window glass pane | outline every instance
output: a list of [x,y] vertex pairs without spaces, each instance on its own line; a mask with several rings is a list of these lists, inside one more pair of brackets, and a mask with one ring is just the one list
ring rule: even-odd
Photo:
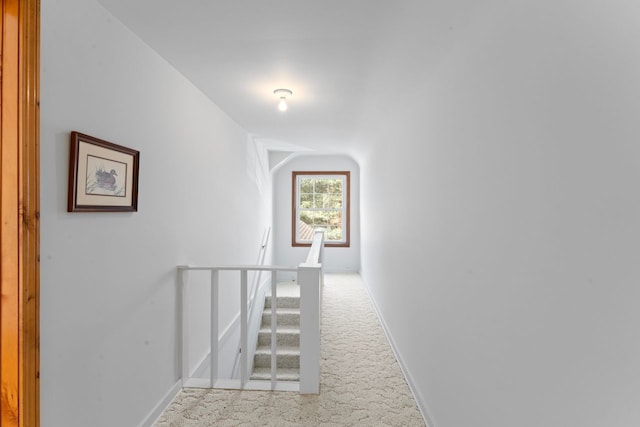
[[301,194],[300,197],[300,207],[303,208],[310,208],[314,207],[313,204],[313,194]]
[[329,223],[330,219],[330,213],[326,211],[315,211],[314,214],[315,214],[314,219],[314,225],[317,227],[327,227]]
[[334,209],[338,209],[342,208],[342,195],[340,194],[331,194],[329,197],[329,202],[327,207],[330,208]]
[[315,202],[313,207],[316,208],[320,209],[324,207],[324,201],[323,203],[324,195],[322,194],[316,194],[315,197]]
[[342,226],[342,212],[340,211],[332,211],[328,212],[328,221],[326,222],[332,226]]
[[327,240],[334,241],[338,240],[338,241],[342,239],[342,227],[332,227],[328,229],[329,230],[325,233],[325,237]]
[[325,193],[329,191],[329,185],[331,180],[325,179],[317,179],[315,185],[315,192],[318,193]]
[[306,224],[312,225],[314,221],[314,216],[315,212],[314,211],[310,211],[302,210],[300,213],[300,221],[304,222]]
[[314,189],[313,182],[314,184],[314,180],[309,178],[305,178],[300,180],[300,193],[313,193]]
[[320,199],[320,206],[317,207],[324,208],[330,208],[330,201],[331,195],[327,193],[319,195],[318,194],[318,198]]
[[342,191],[342,180],[340,179],[332,179],[334,180],[330,180],[328,189],[330,193],[341,193]]

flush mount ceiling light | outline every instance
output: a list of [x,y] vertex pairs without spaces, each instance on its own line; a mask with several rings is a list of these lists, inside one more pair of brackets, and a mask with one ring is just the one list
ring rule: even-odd
[[288,89],[277,89],[273,91],[273,93],[280,98],[278,105],[278,107],[279,111],[284,112],[286,111],[288,107],[286,101],[287,96],[292,96],[292,91]]

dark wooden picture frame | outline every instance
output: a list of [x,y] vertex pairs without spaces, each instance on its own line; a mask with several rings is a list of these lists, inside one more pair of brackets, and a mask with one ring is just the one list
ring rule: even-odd
[[74,131],[70,135],[70,151],[68,201],[68,212],[137,212],[138,199],[139,151],[122,146]]

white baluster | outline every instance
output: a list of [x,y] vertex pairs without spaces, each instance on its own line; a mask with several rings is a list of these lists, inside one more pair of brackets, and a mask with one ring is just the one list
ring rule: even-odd
[[277,284],[276,271],[273,271],[271,281],[271,319],[271,386],[274,390],[276,386],[277,360]]
[[178,278],[182,296],[181,306],[182,312],[182,336],[181,342],[182,350],[181,354],[182,376],[182,383],[184,388],[186,382],[190,379],[189,366],[189,329],[187,303],[188,292],[186,284],[188,279],[184,276],[188,274],[186,268],[188,266],[178,266]]
[[210,355],[210,387],[213,388],[218,378],[219,356],[219,293],[219,270],[211,269],[211,306],[210,314],[211,318],[210,347],[211,350]]
[[247,330],[248,328],[247,297],[248,293],[247,286],[247,269],[241,269],[241,294],[240,298],[241,314],[241,387],[244,387],[247,381],[248,369],[248,356],[247,354],[248,350],[248,334]]

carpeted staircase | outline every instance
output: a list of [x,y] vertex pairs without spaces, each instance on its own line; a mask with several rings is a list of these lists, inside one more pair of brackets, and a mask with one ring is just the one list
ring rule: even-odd
[[[283,292],[283,296],[277,295],[277,328],[277,357],[276,362],[277,366],[276,377],[277,381],[299,381],[300,339],[300,300],[299,295],[292,295],[292,292]],[[271,330],[272,296],[267,296],[266,298],[254,361],[254,368],[250,380],[271,380]]]

